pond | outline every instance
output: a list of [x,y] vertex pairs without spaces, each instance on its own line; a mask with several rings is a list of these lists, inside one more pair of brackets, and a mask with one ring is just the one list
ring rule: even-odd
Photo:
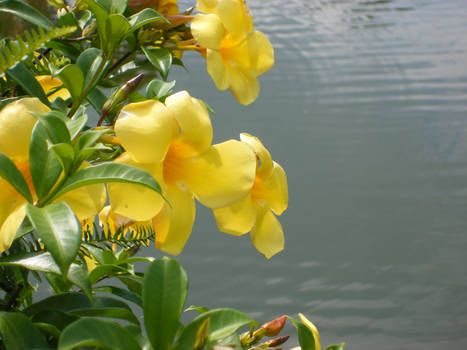
[[266,33],[275,47],[276,63],[274,69],[260,78],[261,90],[259,99],[247,108],[240,106],[229,93],[217,91],[206,72],[204,60],[195,54],[185,56],[189,75],[178,69],[172,76],[179,89],[187,89],[196,97],[206,100],[217,113],[213,118],[215,140],[219,142],[245,131],[257,135],[288,174],[290,206],[280,218],[286,234],[286,250],[268,261],[255,251],[248,237],[235,237],[218,232],[211,211],[199,206],[192,236],[180,257],[190,277],[189,303],[213,308],[224,306],[235,307],[263,321],[287,313],[304,312],[319,327],[324,344],[346,341],[348,350],[383,349],[427,350],[467,347],[467,273],[467,2],[460,0],[363,1],[271,0],[248,0],[257,28]]

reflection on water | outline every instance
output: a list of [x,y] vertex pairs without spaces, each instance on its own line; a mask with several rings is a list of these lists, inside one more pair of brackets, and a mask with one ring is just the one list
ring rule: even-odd
[[217,141],[233,137],[243,130],[258,135],[288,172],[290,191],[290,207],[281,219],[287,235],[286,251],[266,262],[254,251],[247,237],[238,238],[218,233],[211,213],[200,207],[194,234],[181,258],[191,277],[190,302],[211,307],[234,306],[264,320],[284,313],[305,312],[320,327],[325,344],[345,340],[349,349],[435,349],[467,346],[466,248],[467,238],[467,2],[460,0],[362,1],[248,0],[258,28],[267,33],[276,48],[276,67],[260,79],[262,88],[260,99],[250,108],[240,107],[229,94],[216,91],[205,72],[204,62],[197,56],[188,57],[187,65],[197,82],[190,81],[182,74],[176,75],[179,88],[189,88],[195,96],[206,99],[218,113],[213,119]]

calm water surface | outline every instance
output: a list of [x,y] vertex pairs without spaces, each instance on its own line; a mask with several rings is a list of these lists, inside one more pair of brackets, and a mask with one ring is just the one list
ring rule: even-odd
[[216,142],[235,137],[244,131],[258,135],[289,174],[290,206],[281,219],[286,235],[286,251],[267,261],[255,251],[248,236],[238,238],[218,232],[211,212],[200,206],[192,236],[180,258],[190,277],[189,303],[213,308],[224,306],[235,307],[262,321],[287,313],[303,312],[319,326],[324,344],[346,340],[348,349],[467,349],[467,0],[380,1],[248,0],[257,28],[266,32],[276,49],[276,66],[261,79],[261,97],[249,108],[241,107],[229,93],[217,91],[205,71],[204,61],[195,55],[186,55],[189,76],[178,70],[174,75],[179,89],[186,88],[195,96],[206,100],[218,113],[213,118]]

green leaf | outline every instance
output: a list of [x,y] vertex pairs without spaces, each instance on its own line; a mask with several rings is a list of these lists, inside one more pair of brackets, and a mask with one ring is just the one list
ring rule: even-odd
[[316,347],[314,336],[310,329],[309,329],[302,323],[296,320],[289,316],[288,317],[288,318],[296,328],[297,332],[298,340],[302,350],[318,350]]
[[164,48],[152,49],[141,46],[142,49],[148,60],[160,73],[164,81],[166,80],[172,63],[172,55],[169,50]]
[[105,9],[94,0],[82,0],[82,2],[87,4],[89,8],[94,15],[96,19],[101,45],[103,46],[106,41],[106,20],[109,14],[108,13]]
[[149,340],[155,349],[160,350],[165,350],[169,348],[173,341],[179,325],[179,320],[186,298],[188,286],[187,274],[177,260],[164,257],[151,263],[146,271],[144,279],[142,295],[145,325]]
[[36,80],[34,75],[22,62],[18,62],[5,72],[8,78],[10,78],[16,81],[29,95],[38,97],[42,102],[48,106],[49,102],[40,84]]
[[88,275],[87,270],[85,270],[84,266],[73,263],[70,267],[68,271],[67,278],[68,280],[80,288],[85,292],[86,292],[89,297],[91,297],[91,286]]
[[71,292],[67,293],[64,293],[51,296],[33,304],[25,309],[24,312],[27,316],[33,316],[42,312],[46,312],[51,310],[55,310],[63,312],[69,312],[75,310],[88,308],[92,307],[90,300],[85,294],[76,292]]
[[175,85],[176,81],[166,82],[160,80],[154,79],[156,80],[153,80],[147,85],[146,90],[146,97],[149,98],[156,98],[161,101],[163,102],[167,96],[171,93],[172,90]]
[[131,292],[122,288],[113,286],[99,286],[94,288],[94,291],[101,292],[111,293],[117,296],[132,302],[141,307],[142,307],[142,302],[140,297],[134,293]]
[[108,13],[113,14],[123,14],[127,6],[127,0],[97,0],[97,3],[105,9]]
[[90,92],[87,97],[87,99],[89,102],[93,107],[98,114],[100,114],[107,97],[101,90],[97,88],[93,88]]
[[200,307],[193,305],[190,306],[184,310],[184,312],[191,311],[196,311],[200,314],[202,314],[209,311],[210,310],[205,307]]
[[109,129],[105,129],[97,130],[91,129],[83,132],[80,136],[78,140],[75,145],[75,149],[79,152],[80,150],[94,146],[99,140],[101,137],[103,135],[110,132],[110,130]]
[[66,124],[61,117],[57,115],[61,112],[52,111],[44,114],[32,113],[40,122],[44,127],[47,132],[47,134],[52,143],[64,143],[71,144],[70,134]]
[[344,350],[345,343],[344,342],[342,343],[328,346],[325,350]]
[[165,19],[166,18],[152,8],[146,8],[141,11],[133,15],[129,18],[129,23],[131,27],[131,31],[134,31],[143,26],[150,23],[157,21],[163,21],[167,23],[171,23],[169,21]]
[[20,266],[30,270],[36,271],[49,272],[60,274],[60,270],[58,266],[53,259],[50,253],[46,252],[33,252],[31,253],[18,254],[7,256],[0,258],[0,266]]
[[203,313],[190,322],[182,332],[173,350],[193,349],[195,343],[198,330],[206,319],[210,318],[208,335],[209,341],[214,341],[226,338],[241,328],[250,325],[256,325],[257,323],[242,313],[236,310],[226,308],[224,309],[216,309]]
[[129,310],[122,308],[93,308],[91,309],[85,309],[73,311],[71,313],[78,316],[95,317],[103,317],[108,318],[119,319],[127,321],[139,326],[139,322],[136,316]]
[[101,277],[106,276],[112,277],[115,275],[121,274],[128,273],[127,269],[118,265],[112,264],[106,264],[104,265],[100,265],[95,268],[91,271],[89,275],[89,279],[92,285],[93,285],[98,282],[101,278]]
[[88,115],[84,113],[76,115],[71,119],[68,119],[67,123],[66,124],[68,128],[70,135],[71,139],[73,140],[86,125],[88,121]]
[[80,68],[77,64],[68,64],[63,68],[59,71],[57,73],[58,76],[72,96],[73,101],[77,101],[82,93],[84,84],[84,78],[83,73]]
[[93,47],[91,47],[82,52],[78,58],[76,63],[80,68],[82,72],[89,72],[90,69],[94,61],[97,57],[101,55],[101,50]]
[[159,193],[162,193],[160,187],[156,180],[148,173],[141,169],[127,165],[115,163],[103,163],[98,165],[88,167],[80,170],[68,178],[58,192],[54,195],[53,199],[57,198],[67,192],[79,187],[87,185],[101,183],[120,182],[136,184],[149,188]]
[[32,181],[37,195],[39,199],[43,198],[50,190],[59,178],[61,171],[61,167],[59,161],[53,152],[48,150],[48,143],[47,145],[48,134],[45,127],[42,123],[37,122],[32,132],[29,153],[29,162]]
[[81,227],[79,222],[69,205],[64,202],[52,203],[42,208],[39,208],[32,205],[28,204],[26,209],[27,215],[39,236],[43,241],[47,249],[52,255],[54,259],[60,268],[62,275],[66,276],[68,270],[70,265],[77,255],[81,240]]
[[50,29],[54,27],[53,23],[44,15],[36,9],[24,1],[10,0],[4,0],[0,2],[0,12],[4,12],[9,13],[15,15],[28,22],[36,25],[45,29]]
[[60,331],[64,329],[67,325],[79,319],[79,317],[65,312],[49,308],[49,309],[45,310],[35,313],[31,320],[35,323],[39,322],[43,324],[49,324],[53,326]]
[[111,55],[128,33],[130,28],[130,25],[127,20],[123,15],[117,14],[113,14],[108,16],[106,21],[107,53]]
[[48,349],[49,347],[42,337],[42,336],[38,329],[34,327],[33,323],[22,313],[16,312],[0,312],[0,332],[2,337],[2,341],[6,349],[11,350]]
[[75,156],[74,150],[72,146],[69,144],[63,143],[59,143],[61,144],[56,144],[51,147],[52,150],[55,154],[60,162],[65,174],[65,176],[68,175],[74,160]]
[[86,346],[93,346],[102,347],[106,349],[125,350],[141,350],[137,341],[130,332],[118,324],[113,322],[109,322],[91,318],[87,318],[85,319],[81,319],[71,324],[63,330],[59,340],[58,348],[62,350],[74,349],[74,348]]
[[15,165],[11,159],[4,154],[0,152],[0,177],[2,178],[12,185],[27,201],[32,202],[33,200],[27,184],[22,174]]

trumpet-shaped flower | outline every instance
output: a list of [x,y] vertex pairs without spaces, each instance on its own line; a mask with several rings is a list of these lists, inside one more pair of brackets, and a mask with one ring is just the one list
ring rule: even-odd
[[67,89],[63,88],[56,90],[59,87],[63,85],[63,84],[58,78],[54,78],[49,75],[40,75],[35,77],[39,83],[46,94],[52,93],[48,97],[49,102],[54,100],[54,99],[59,97],[65,100],[70,97],[70,93]]
[[268,151],[257,138],[248,134],[241,134],[240,138],[244,143],[249,145],[256,154],[257,160],[257,168],[254,184],[247,196],[223,208],[218,208],[213,210],[219,230],[234,235],[240,235],[250,232],[251,240],[258,251],[268,258],[283,250],[284,244],[284,237],[281,225],[274,214],[281,215],[288,205],[288,191],[286,175],[281,166],[272,160]]
[[115,134],[126,151],[115,162],[132,165],[144,169],[154,176],[161,185],[166,201],[157,193],[140,186],[128,184],[115,183],[107,185],[112,212],[136,221],[150,221],[156,233],[156,247],[171,254],[179,254],[190,234],[195,216],[195,198],[204,205],[213,208],[223,207],[245,196],[253,185],[255,174],[255,155],[245,143],[234,140],[212,145],[212,128],[208,112],[204,104],[184,91],[168,97],[164,104],[158,101],[152,100],[130,104],[123,108],[115,125]]
[[[29,149],[31,133],[37,120],[30,112],[43,113],[49,112],[49,108],[43,104],[36,98],[24,98],[9,104],[0,111],[0,151],[10,158],[23,175],[34,199],[37,199],[33,188],[29,164]],[[4,179],[0,178],[0,253],[9,248],[19,227],[25,216],[26,200],[19,192]],[[70,191],[56,200],[65,200],[73,210],[80,221],[98,213],[105,203],[105,187],[101,185],[90,185]]]
[[238,101],[243,105],[247,105],[255,101],[259,93],[259,85],[257,77],[270,69],[274,63],[274,52],[271,44],[265,35],[259,31],[253,31],[253,21],[244,0],[198,0],[197,9],[205,13],[197,14],[194,18],[191,25],[192,35],[202,47],[206,48],[206,55],[207,69],[217,88],[223,90],[229,88]]

